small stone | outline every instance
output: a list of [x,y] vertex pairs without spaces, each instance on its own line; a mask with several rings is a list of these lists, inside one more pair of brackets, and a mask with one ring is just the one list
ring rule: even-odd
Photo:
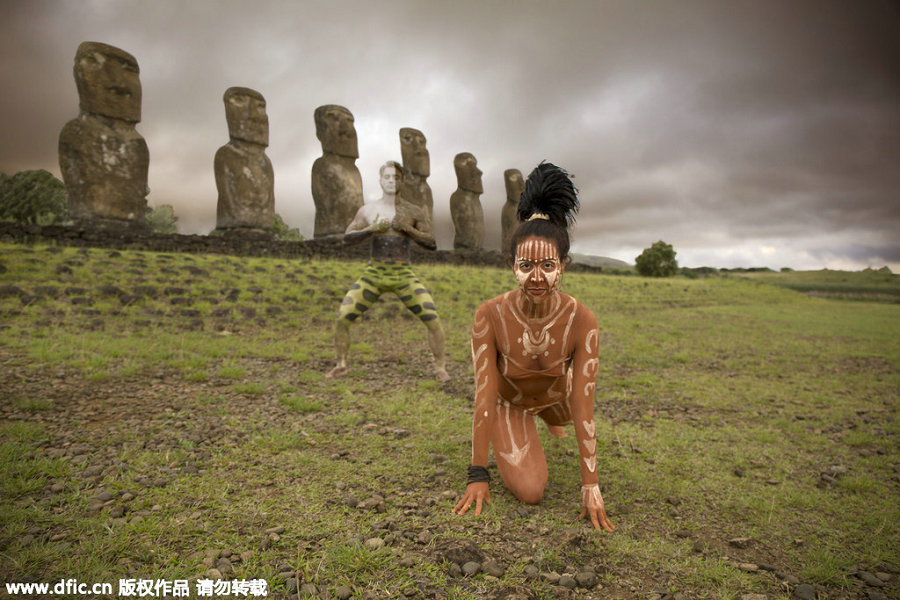
[[305,583],[300,587],[299,592],[299,596],[307,596],[314,597],[318,595],[318,591],[317,587],[313,584],[309,583]]
[[233,573],[233,566],[231,562],[228,558],[219,558],[216,563],[216,568],[222,573],[226,575]]
[[779,579],[786,582],[791,585],[798,585],[800,582],[798,578],[790,574],[778,571],[775,571],[775,576]]
[[747,537],[734,537],[736,538],[729,539],[728,542],[731,546],[743,549],[747,548],[750,544],[751,538]]
[[125,512],[125,508],[122,506],[113,506],[109,511],[110,517],[115,518],[120,518],[124,516]]
[[586,589],[590,589],[596,586],[597,582],[597,577],[595,573],[591,571],[583,571],[576,574],[575,579],[578,587]]
[[759,571],[758,565],[751,563],[742,563],[737,567],[742,571],[750,573]]
[[378,537],[374,537],[366,540],[365,545],[368,549],[375,551],[380,549],[384,547],[385,543],[383,539]]
[[876,591],[868,591],[867,596],[868,600],[887,600],[887,597],[881,593]]
[[338,587],[335,591],[335,597],[341,600],[348,600],[352,595],[352,589],[347,586],[343,585]]
[[875,576],[879,578],[881,580],[885,582],[887,582],[891,579],[891,575],[888,573],[878,571],[880,572],[875,572]]
[[868,585],[874,587],[882,587],[886,584],[882,580],[870,572],[864,571],[859,571],[856,576],[863,581]]
[[265,530],[265,533],[268,534],[274,533],[275,534],[283,534],[285,531],[285,527],[281,526],[277,526]]
[[114,498],[114,495],[108,491],[104,490],[95,495],[97,500],[104,503]]
[[741,600],[767,600],[767,596],[765,594],[753,593],[750,593],[741,595]]
[[546,572],[541,574],[541,576],[544,580],[553,585],[558,584],[560,577],[560,575],[554,571],[555,572]]
[[51,491],[55,493],[57,493],[61,492],[65,490],[65,483],[61,482],[55,482],[51,487]]
[[296,578],[293,576],[285,580],[285,588],[287,593],[291,595],[296,595],[298,591],[298,586]]
[[205,572],[205,576],[210,579],[217,580],[222,580],[223,576],[221,572],[215,568],[211,568]]
[[525,576],[530,579],[537,579],[541,576],[538,568],[533,565],[527,565],[524,570]]
[[417,543],[426,545],[430,543],[433,538],[433,534],[427,530],[423,530],[416,538]]
[[473,561],[469,561],[462,565],[462,572],[467,576],[473,576],[477,574],[481,571],[481,564]]
[[816,596],[816,592],[814,587],[809,584],[800,584],[795,587],[793,594],[797,598],[801,600],[815,600]]
[[567,574],[565,574],[559,577],[558,584],[561,586],[571,590],[575,589],[577,586],[577,582],[575,578]]
[[497,562],[493,560],[489,560],[482,565],[482,569],[484,573],[491,576],[499,578],[505,574],[505,569]]

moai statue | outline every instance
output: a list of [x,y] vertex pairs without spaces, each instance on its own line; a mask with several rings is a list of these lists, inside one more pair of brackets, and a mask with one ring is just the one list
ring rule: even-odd
[[451,215],[455,230],[454,245],[454,250],[481,250],[483,246],[484,226],[483,210],[479,198],[483,192],[482,179],[482,173],[477,167],[477,161],[471,153],[460,153],[455,156],[454,165],[458,182],[458,189],[451,195],[450,202]]
[[400,196],[406,201],[422,209],[430,223],[433,223],[433,198],[431,189],[426,180],[430,173],[430,160],[425,137],[421,131],[411,128],[401,128],[399,132],[403,165],[403,182]]
[[523,176],[518,169],[508,169],[504,171],[504,179],[507,199],[501,211],[501,252],[504,256],[509,247],[510,239],[514,230],[518,224],[517,211],[519,200],[525,187]]
[[218,197],[216,230],[220,232],[256,232],[271,234],[274,221],[274,176],[272,164],[265,152],[269,139],[269,130],[265,99],[258,91],[242,87],[229,87],[223,97],[230,141],[215,152],[214,171]]
[[314,114],[316,134],[322,145],[323,155],[313,163],[311,178],[312,194],[316,209],[314,238],[334,237],[343,238],[345,230],[363,204],[362,179],[355,162],[358,157],[357,138],[352,114],[346,108],[335,105],[325,105],[317,108]]
[[80,115],[66,124],[61,131],[58,146],[60,168],[67,190],[69,215],[76,222],[99,228],[149,230],[146,220],[148,185],[149,150],[144,139],[134,128],[141,118],[141,87],[137,61],[132,55],[118,48],[98,42],[82,42],[75,55],[74,76],[79,96]]

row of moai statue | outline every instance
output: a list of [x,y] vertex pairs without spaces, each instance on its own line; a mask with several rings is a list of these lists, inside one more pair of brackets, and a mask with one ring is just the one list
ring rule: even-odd
[[[96,42],[83,42],[75,55],[74,75],[79,96],[80,115],[63,126],[59,140],[59,163],[67,190],[69,215],[75,222],[98,228],[146,230],[149,157],[148,145],[134,127],[141,119],[141,86],[137,61],[132,55],[116,47]],[[243,87],[230,87],[223,96],[230,140],[215,153],[214,172],[218,195],[216,231],[222,233],[271,232],[274,220],[274,171],[265,151],[270,137],[265,98],[257,91]],[[354,120],[349,110],[339,105],[325,105],[314,110],[316,133],[324,153],[312,166],[311,190],[316,212],[313,238],[341,237],[363,202],[362,179],[355,162],[359,156]],[[451,215],[455,231],[454,249],[463,251],[483,249],[484,217],[479,195],[483,193],[482,174],[472,153],[459,153],[453,159],[459,188],[450,197]],[[404,176],[400,196],[423,209],[429,219],[433,218],[433,196],[427,180],[430,174],[430,159],[423,132],[412,128],[401,128],[399,134]],[[501,214],[503,248],[516,223],[516,205],[525,185],[520,171],[511,169],[504,172],[507,199]]]

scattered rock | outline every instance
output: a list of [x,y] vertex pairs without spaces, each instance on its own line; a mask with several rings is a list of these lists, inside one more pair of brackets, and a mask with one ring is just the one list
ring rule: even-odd
[[502,577],[505,573],[505,569],[496,561],[492,560],[485,561],[482,566],[482,569],[485,574],[493,576],[498,578]]
[[385,543],[384,539],[378,537],[374,537],[366,540],[365,545],[368,549],[373,550],[378,550],[384,547]]
[[746,537],[736,537],[728,540],[729,545],[738,548],[743,549],[747,548],[750,544],[752,538]]
[[795,587],[793,593],[794,597],[798,598],[800,600],[816,600],[816,593],[815,589],[812,585],[808,584],[800,584]]
[[884,587],[885,582],[878,577],[872,573],[867,571],[860,571],[855,575],[860,579],[868,585],[874,587]]
[[477,546],[471,540],[448,540],[435,545],[435,553],[437,558],[460,566],[468,562],[478,562],[479,564],[485,561],[485,557]]
[[579,588],[590,589],[596,586],[598,582],[598,579],[596,575],[593,571],[582,571],[576,574],[575,580]]
[[351,597],[353,593],[351,588],[345,585],[337,587],[335,591],[335,597],[339,600],[347,600]]
[[469,561],[462,565],[462,570],[463,574],[470,577],[478,574],[481,570],[481,564],[477,562],[473,561]]
[[576,580],[573,576],[565,574],[560,577],[557,584],[568,589],[573,590],[578,586]]
[[741,600],[767,600],[767,596],[765,594],[753,593],[750,593],[741,595]]

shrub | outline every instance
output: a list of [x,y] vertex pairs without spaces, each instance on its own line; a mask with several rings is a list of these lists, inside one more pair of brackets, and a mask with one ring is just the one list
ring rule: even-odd
[[661,240],[644,250],[635,260],[636,264],[636,269],[640,275],[654,277],[666,277],[674,275],[678,270],[678,265],[675,257],[676,253],[671,245]]

